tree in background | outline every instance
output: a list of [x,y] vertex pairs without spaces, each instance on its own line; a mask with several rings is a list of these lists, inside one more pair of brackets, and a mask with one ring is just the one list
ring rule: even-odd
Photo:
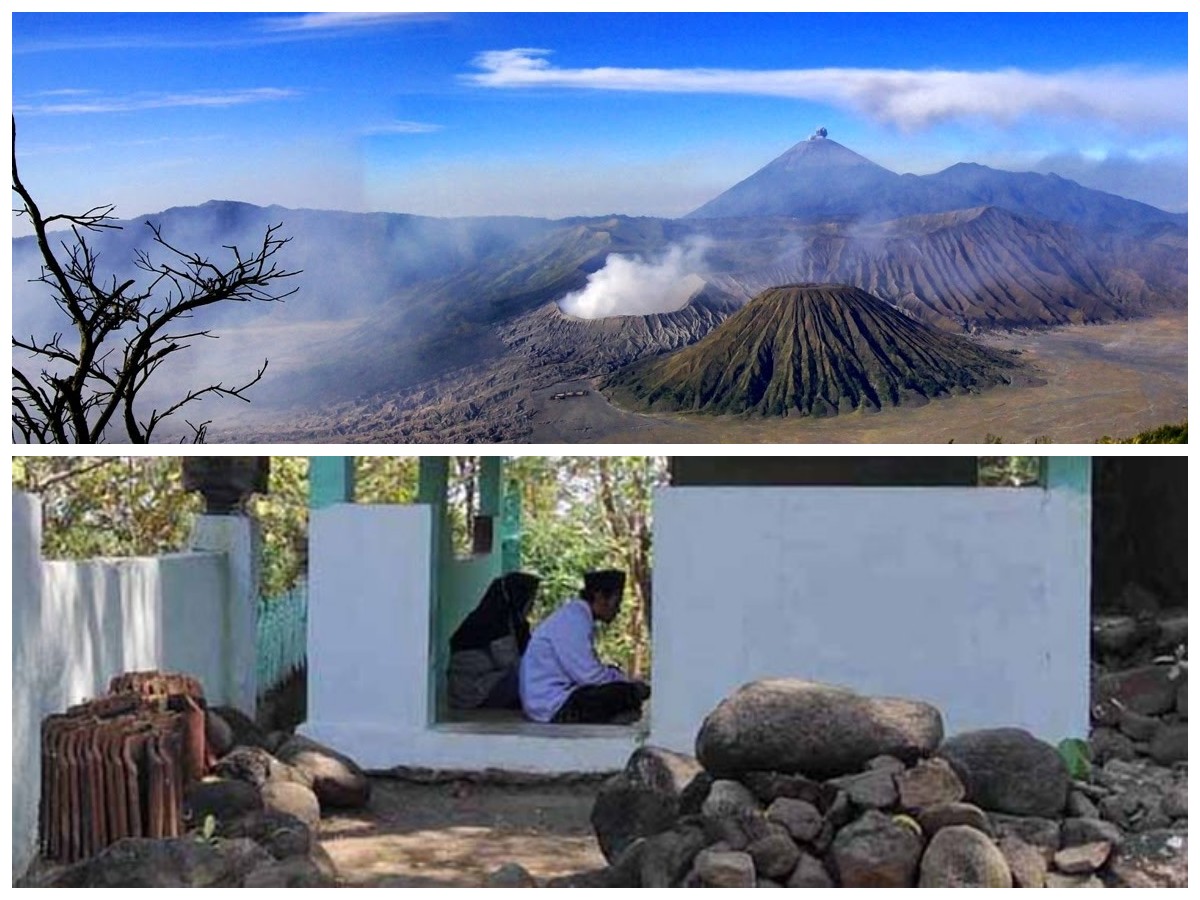
[[[274,257],[291,239],[279,237],[280,224],[268,228],[259,247],[246,257],[236,246],[226,246],[232,258],[221,264],[171,245],[156,225],[148,223],[156,247],[165,253],[165,260],[153,260],[147,251],[137,250],[133,265],[149,277],[144,288],[135,289],[135,280],[100,274],[98,256],[88,242],[87,234],[117,229],[112,205],[95,207],[81,214],[43,214],[19,177],[16,153],[16,125],[13,119],[12,189],[22,204],[13,211],[32,225],[43,265],[37,281],[45,285],[74,333],[69,341],[61,331],[46,337],[11,338],[15,358],[21,350],[41,369],[36,375],[13,364],[12,419],[16,434],[26,443],[101,443],[111,427],[122,425],[130,443],[149,443],[156,426],[185,406],[205,396],[224,396],[247,400],[243,393],[263,377],[267,363],[246,384],[227,386],[222,382],[187,390],[181,398],[141,419],[134,404],[147,382],[171,356],[189,347],[192,339],[214,337],[208,329],[180,327],[200,309],[223,302],[271,302],[281,300],[298,289],[277,293],[274,283],[299,273],[282,268]],[[70,228],[70,238],[53,242],[48,229],[59,224]],[[203,442],[209,422],[189,423],[195,442]]]
[[175,552],[186,546],[194,517],[204,507],[200,494],[184,491],[179,457],[18,457],[13,458],[13,487],[40,496],[43,512],[43,554],[48,558],[85,558],[101,556],[136,556]]

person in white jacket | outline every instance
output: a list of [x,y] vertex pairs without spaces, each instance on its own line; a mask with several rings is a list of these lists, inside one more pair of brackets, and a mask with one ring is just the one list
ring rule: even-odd
[[585,573],[582,596],[570,599],[536,627],[520,664],[520,691],[522,706],[527,717],[538,722],[578,723],[621,723],[634,721],[640,716],[642,704],[649,697],[650,689],[646,683],[629,678],[620,668],[602,663],[596,655],[593,640],[596,621],[609,623],[618,616],[626,575],[617,569]]

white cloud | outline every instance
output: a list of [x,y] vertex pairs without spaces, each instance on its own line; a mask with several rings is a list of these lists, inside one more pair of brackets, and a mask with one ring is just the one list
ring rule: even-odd
[[363,134],[370,136],[396,134],[427,134],[442,131],[444,127],[440,124],[415,121],[396,121],[364,129]]
[[13,112],[29,115],[65,115],[132,112],[158,109],[188,107],[220,108],[288,99],[300,95],[296,90],[265,87],[240,90],[214,91],[199,91],[180,93],[154,94],[144,94],[121,97],[98,98],[71,102],[14,104]]
[[473,62],[482,72],[461,76],[469,83],[488,88],[562,88],[679,93],[739,94],[784,97],[826,103],[866,114],[874,120],[907,129],[923,128],[943,121],[980,118],[1010,125],[1028,114],[1075,120],[1094,119],[1129,128],[1152,126],[1187,126],[1187,74],[1185,70],[1150,70],[1116,67],[1068,70],[1056,73],[1035,73],[1013,68],[990,71],[912,70],[840,68],[768,70],[701,68],[673,69],[604,67],[581,69],[556,68],[545,57],[550,51],[531,47],[481,52]]
[[307,13],[266,19],[262,22],[268,31],[312,31],[351,28],[359,28],[390,24],[400,21],[429,18],[432,14],[405,12],[348,12],[344,13]]

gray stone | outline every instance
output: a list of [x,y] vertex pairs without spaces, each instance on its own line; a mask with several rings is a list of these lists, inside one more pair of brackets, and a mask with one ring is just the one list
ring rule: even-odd
[[1185,678],[1178,687],[1176,705],[1176,709],[1177,713],[1182,719],[1186,721],[1188,717],[1187,706],[1187,682]]
[[125,888],[237,887],[254,868],[272,859],[266,851],[248,838],[216,842],[198,841],[191,837],[162,839],[126,838],[108,846],[94,857],[67,868],[48,885],[56,887],[89,887]]
[[1188,639],[1187,613],[1179,613],[1172,615],[1160,617],[1158,621],[1158,633],[1156,642],[1156,648],[1159,652],[1172,653],[1180,646],[1186,646]]
[[1113,823],[1096,817],[1074,817],[1063,820],[1061,828],[1061,847],[1072,847],[1100,841],[1105,841],[1116,847],[1120,847],[1125,839],[1120,828]]
[[774,771],[826,778],[858,772],[867,761],[884,753],[909,761],[931,754],[941,741],[943,730],[940,713],[928,704],[902,699],[864,697],[844,688],[794,679],[772,679],[749,683],[724,700],[705,718],[697,737],[697,759],[714,775],[728,777],[751,771]]
[[205,736],[207,748],[215,757],[220,758],[230,751],[235,745],[234,731],[225,719],[212,709],[207,709],[205,713]]
[[[642,861],[647,842],[646,838],[637,838],[627,846],[609,867],[605,871],[603,882],[604,886],[616,888],[641,888],[641,871]],[[546,887],[553,887],[552,883],[547,883]]]
[[1175,709],[1178,686],[1178,675],[1172,676],[1172,665],[1151,665],[1103,675],[1094,680],[1092,702],[1093,716],[1103,721],[1112,716],[1112,710],[1123,708],[1146,715],[1160,715]]
[[242,886],[246,888],[322,888],[334,886],[310,857],[300,856],[281,860],[270,860],[258,866],[245,877]]
[[277,755],[279,759],[302,772],[310,779],[313,790],[322,806],[337,808],[360,808],[368,803],[371,789],[370,781],[362,770],[352,759],[330,748],[302,736],[295,735],[278,748]]
[[842,887],[909,887],[913,885],[923,847],[922,839],[910,828],[875,810],[869,810],[860,817],[836,833],[828,856]]
[[202,828],[207,817],[211,815],[217,823],[235,819],[263,808],[263,801],[257,788],[244,781],[232,779],[212,779],[189,784],[184,791],[184,820],[196,828]]
[[320,809],[317,797],[312,790],[300,784],[288,782],[269,782],[261,790],[264,806],[266,810],[290,815],[304,823],[311,830],[317,830],[320,817]]
[[788,888],[831,888],[836,886],[822,862],[816,857],[808,853],[802,852],[790,878],[787,883]]
[[1168,816],[1174,819],[1186,818],[1188,814],[1188,794],[1186,784],[1175,784],[1164,793],[1162,801],[1162,811]]
[[861,808],[885,809],[895,805],[898,796],[894,776],[889,770],[875,770],[831,779],[828,783],[845,792],[852,803]]
[[1095,819],[1099,818],[1099,810],[1095,803],[1083,792],[1072,789],[1068,797],[1067,812],[1069,816],[1079,818],[1090,818]]
[[1094,842],[1066,847],[1056,853],[1053,860],[1055,868],[1060,872],[1067,874],[1085,874],[1094,872],[1101,868],[1108,859],[1113,846],[1107,841]]
[[1099,764],[1103,764],[1112,759],[1125,760],[1132,760],[1138,756],[1131,739],[1114,728],[1098,727],[1093,729],[1089,742],[1093,760]]
[[535,878],[522,866],[518,863],[510,862],[503,865],[488,875],[485,882],[485,887],[494,888],[530,888],[539,886]]
[[755,771],[740,776],[739,780],[752,791],[762,804],[768,805],[780,797],[803,800],[825,811],[836,797],[837,791],[833,787],[797,774]]
[[696,815],[701,813],[702,807],[714,780],[710,774],[702,770],[684,787],[679,796],[679,812],[680,816],[689,815]]
[[897,775],[895,781],[899,794],[900,805],[905,809],[917,811],[930,807],[953,803],[963,800],[966,793],[965,787],[950,765],[943,759],[935,758],[920,761],[913,767]]
[[988,816],[992,824],[992,833],[998,838],[1011,836],[1019,839],[1042,852],[1048,863],[1052,858],[1061,845],[1060,825],[1058,821],[1037,817],[1015,816],[993,813]]
[[1014,836],[1005,836],[998,841],[998,848],[1003,855],[1012,875],[1013,886],[1020,888],[1044,888],[1049,865],[1044,853]]
[[236,747],[215,764],[213,774],[223,778],[243,781],[261,790],[267,784],[273,782],[291,782],[311,787],[313,781],[307,774],[279,760],[266,750],[257,746],[242,745]]
[[249,813],[233,820],[218,822],[217,835],[223,838],[248,838],[263,846],[275,859],[284,859],[294,856],[308,856],[313,848],[312,834],[308,826],[295,817],[284,813],[263,810]]
[[1129,709],[1120,709],[1118,716],[1118,726],[1121,732],[1136,742],[1147,742],[1152,740],[1161,726],[1160,720],[1156,717],[1142,714]]
[[675,886],[685,877],[697,855],[708,843],[704,830],[697,824],[680,824],[671,830],[645,838],[645,847],[641,857],[640,874],[640,886],[644,888],[667,888]]
[[1150,745],[1149,754],[1156,762],[1162,765],[1169,765],[1187,760],[1188,756],[1187,735],[1187,725],[1165,725],[1159,729]]
[[753,861],[749,854],[743,852],[702,850],[696,858],[696,871],[702,883],[708,887],[750,888],[755,886],[756,878]]
[[1093,617],[1091,631],[1092,644],[1094,649],[1100,653],[1124,656],[1134,651],[1147,635],[1147,628],[1134,617],[1126,615],[1101,615]]
[[751,843],[746,849],[754,863],[756,875],[771,879],[787,878],[796,866],[800,856],[800,850],[788,834],[781,829]]
[[780,797],[770,804],[766,812],[767,819],[782,824],[796,841],[809,842],[815,839],[821,832],[824,818],[815,806],[802,800]]
[[942,828],[950,826],[968,826],[989,835],[993,832],[987,814],[977,806],[962,802],[955,802],[930,806],[920,812],[917,820],[926,838],[930,838]]
[[973,888],[1007,888],[1012,886],[1012,876],[1004,855],[985,834],[971,827],[955,825],[940,829],[929,842],[921,859],[919,887],[926,888],[964,887]]
[[695,759],[656,747],[643,747],[633,752],[623,771],[603,782],[594,802],[590,819],[602,852],[610,863],[635,839],[669,830],[681,814],[681,797],[684,791],[701,771]]
[[760,810],[758,798],[747,788],[737,781],[726,779],[719,779],[714,781],[702,806],[703,815],[714,818],[737,815]]
[[838,791],[825,812],[826,819],[836,830],[849,822],[854,814],[848,794],[843,791]]
[[906,767],[905,763],[893,756],[887,755],[882,755],[868,760],[866,764],[866,769],[873,771],[885,771],[897,774],[905,771]]
[[705,816],[701,818],[702,826],[708,839],[708,844],[722,842],[730,849],[742,851],[751,843],[769,834],[770,827],[765,815],[758,811],[743,811],[739,813],[713,817]]
[[948,761],[966,788],[966,799],[986,810],[1025,816],[1056,816],[1064,810],[1071,780],[1065,764],[1057,749],[1021,729],[999,728],[962,733],[946,741],[939,750],[939,755]]
[[1045,887],[1055,889],[1073,888],[1092,889],[1104,888],[1104,883],[1093,874],[1075,875],[1061,873],[1052,871],[1047,873]]

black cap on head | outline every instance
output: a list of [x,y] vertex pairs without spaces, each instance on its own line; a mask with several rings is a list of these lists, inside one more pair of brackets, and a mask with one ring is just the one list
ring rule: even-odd
[[584,574],[584,593],[590,597],[598,594],[609,595],[614,594],[619,595],[623,593],[625,582],[625,571],[611,569],[588,572]]

